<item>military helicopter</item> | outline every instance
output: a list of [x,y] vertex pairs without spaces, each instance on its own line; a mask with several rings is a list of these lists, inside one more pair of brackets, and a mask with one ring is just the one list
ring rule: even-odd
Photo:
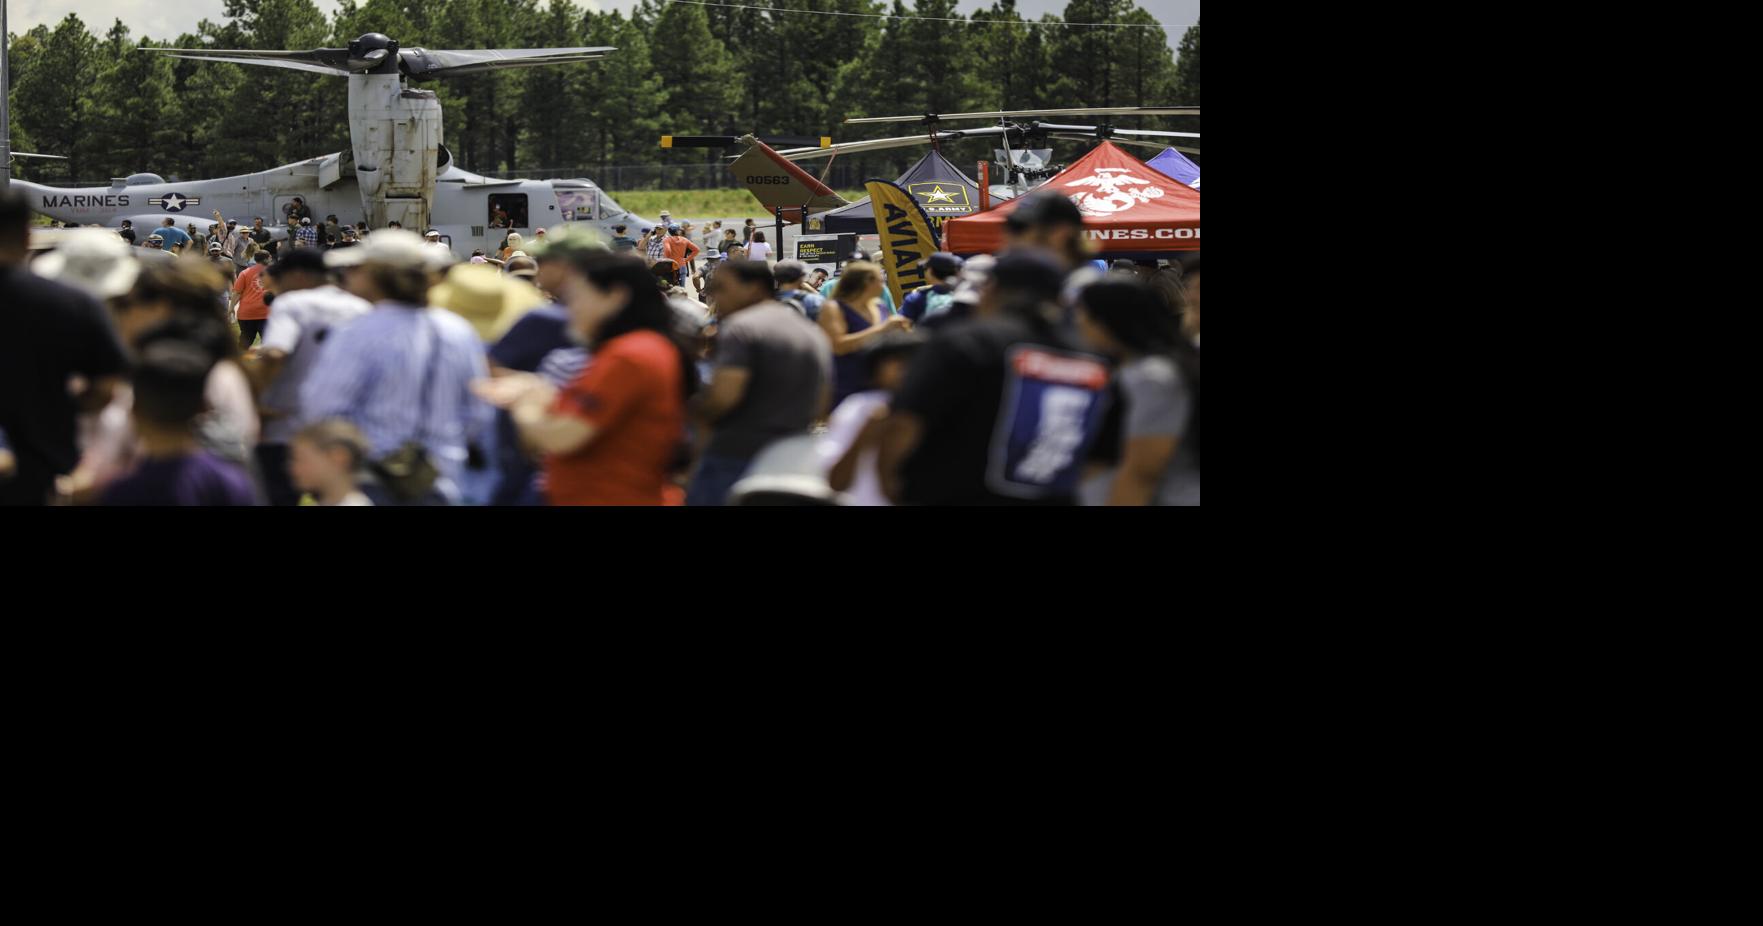
[[610,234],[611,226],[657,224],[626,211],[589,179],[547,180],[494,179],[461,168],[442,142],[441,104],[433,91],[408,87],[405,83],[489,71],[596,60],[617,49],[609,47],[465,50],[406,48],[384,34],[367,33],[342,48],[287,51],[140,48],[172,57],[298,70],[322,75],[347,77],[351,148],[250,174],[216,179],[170,182],[148,171],[112,180],[108,187],[61,188],[15,179],[11,183],[30,196],[34,210],[67,223],[117,225],[126,218],[142,229],[156,228],[167,218],[206,229],[216,211],[247,226],[260,216],[275,239],[286,239],[284,208],[299,196],[317,223],[333,213],[343,222],[365,221],[373,229],[395,222],[418,233],[435,228],[457,256],[465,257],[475,248],[496,249],[508,233],[580,222]]
[[[1051,139],[1108,139],[1116,143],[1162,150],[1172,145],[1147,139],[1199,139],[1198,133],[1119,129],[1110,124],[1084,125],[1044,122],[1043,118],[1199,115],[1199,107],[1101,107],[850,118],[844,124],[868,124],[921,122],[927,126],[927,134],[892,138],[833,143],[829,137],[759,136],[662,136],[662,148],[701,147],[745,148],[729,165],[738,182],[769,210],[781,209],[784,222],[797,222],[803,205],[814,211],[850,205],[824,182],[836,155],[942,143],[968,138],[997,138],[1004,147],[993,150],[1003,183],[985,185],[994,203],[1022,195],[1064,168],[1050,163],[1052,149],[1041,146]],[[966,129],[939,130],[942,121],[997,120],[997,125]],[[795,162],[827,157],[828,164],[817,178]],[[1174,144],[1178,151],[1198,154],[1198,148]],[[914,191],[914,197],[925,198],[934,193]]]

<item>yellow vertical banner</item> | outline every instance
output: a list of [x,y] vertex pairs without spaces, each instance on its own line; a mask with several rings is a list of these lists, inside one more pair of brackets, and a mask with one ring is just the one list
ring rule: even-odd
[[896,307],[902,306],[906,294],[926,285],[925,271],[918,262],[936,251],[938,244],[929,219],[917,202],[909,193],[894,183],[885,180],[871,179],[866,182],[865,187],[870,199],[882,248],[887,283]]

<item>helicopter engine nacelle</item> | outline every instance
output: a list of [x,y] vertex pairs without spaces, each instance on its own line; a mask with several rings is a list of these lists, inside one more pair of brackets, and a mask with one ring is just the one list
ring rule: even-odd
[[[442,108],[433,91],[403,89],[399,74],[356,74],[349,77],[350,119],[356,177],[369,224],[378,228],[395,219],[409,229],[427,226],[441,140]],[[398,201],[396,208],[388,208],[389,201]]]

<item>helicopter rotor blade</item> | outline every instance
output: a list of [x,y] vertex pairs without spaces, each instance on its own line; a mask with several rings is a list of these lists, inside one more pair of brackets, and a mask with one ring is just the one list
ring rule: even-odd
[[782,150],[778,153],[791,161],[822,157],[827,157],[842,153],[874,151],[928,144],[933,141],[946,142],[968,137],[996,136],[1008,133],[1018,134],[1023,130],[1015,127],[986,127],[975,129],[961,130],[916,136],[837,143],[823,148],[801,148]]
[[1199,115],[1199,107],[1166,107],[1067,108],[1063,109],[1025,110],[943,114],[926,114],[915,116],[864,117],[845,119],[846,124],[867,124],[872,123],[996,119],[1049,116],[1094,115],[1140,116]]
[[[1148,137],[1176,137],[1200,139],[1200,133],[1159,131],[1112,128],[1112,134]],[[1055,124],[1046,123],[1034,123],[1038,128],[1051,131],[1070,131],[1093,132],[1098,130],[1097,126]]]
[[444,77],[506,69],[542,66],[597,60],[618,49],[614,47],[580,47],[516,49],[442,50],[416,47],[400,49],[400,63],[406,76],[417,79]]
[[304,71],[310,74],[327,74],[333,78],[347,78],[350,70],[345,67],[331,67],[322,63],[301,62],[292,58],[239,58],[227,55],[165,55],[169,58],[182,58],[191,62],[210,62],[247,63],[261,67],[279,67],[285,71]]
[[138,50],[160,53],[170,57],[191,60],[202,60],[275,67],[319,73],[346,75],[351,71],[351,62],[348,49],[323,48],[303,51],[142,48]]

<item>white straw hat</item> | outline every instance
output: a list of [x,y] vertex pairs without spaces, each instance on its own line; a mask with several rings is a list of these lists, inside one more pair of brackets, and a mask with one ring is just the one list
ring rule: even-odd
[[59,236],[54,250],[40,256],[31,263],[30,269],[38,275],[82,290],[100,299],[121,295],[132,287],[141,268],[127,242],[114,232],[106,229],[76,229]]

